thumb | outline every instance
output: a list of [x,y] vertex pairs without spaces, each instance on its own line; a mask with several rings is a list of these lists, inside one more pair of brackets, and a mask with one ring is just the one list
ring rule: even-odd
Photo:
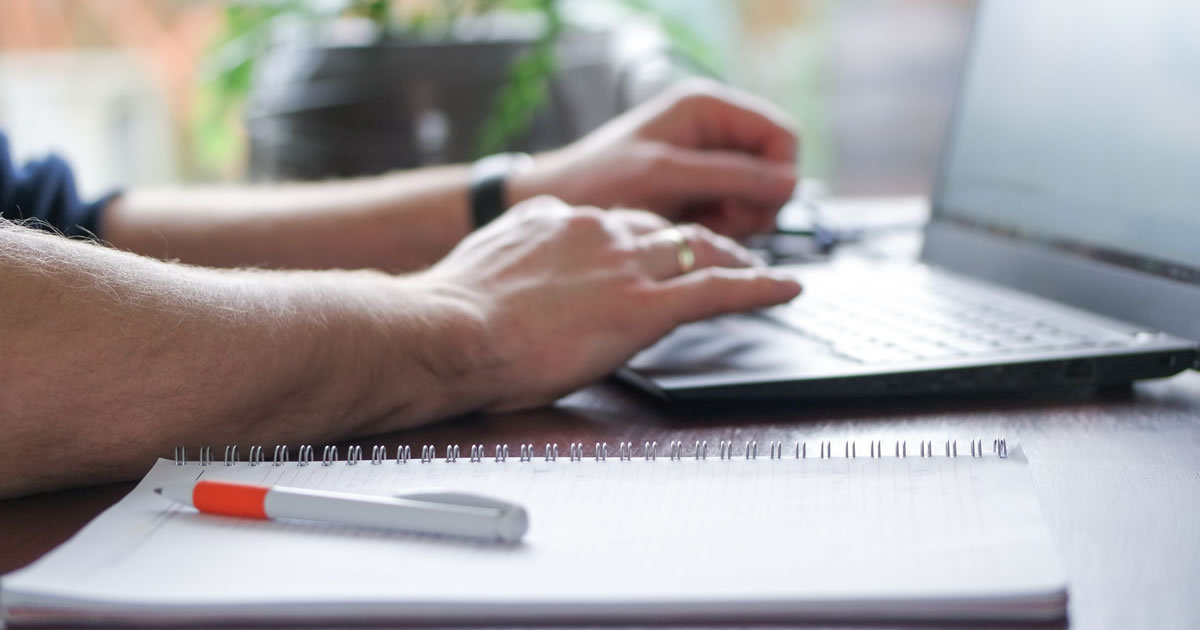
[[681,197],[697,201],[716,198],[741,200],[755,204],[781,205],[792,197],[798,180],[794,164],[766,160],[744,152],[671,147],[666,157],[663,172],[656,173],[656,179],[661,178],[664,184]]
[[723,314],[747,311],[787,302],[801,293],[802,287],[794,277],[775,270],[756,268],[739,268],[709,267],[670,279],[659,284],[658,291],[665,309],[676,324],[700,320]]

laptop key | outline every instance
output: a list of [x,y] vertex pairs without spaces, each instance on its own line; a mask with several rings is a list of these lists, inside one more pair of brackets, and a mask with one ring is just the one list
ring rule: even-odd
[[834,353],[857,362],[880,363],[962,357],[984,357],[1024,352],[1054,351],[1135,344],[1136,337],[1125,333],[1063,320],[1017,302],[997,304],[995,296],[984,298],[953,283],[924,282],[917,292],[909,288],[902,291],[889,283],[876,283],[851,290],[844,287],[824,287],[791,304],[762,311],[762,315],[796,332],[827,345]]

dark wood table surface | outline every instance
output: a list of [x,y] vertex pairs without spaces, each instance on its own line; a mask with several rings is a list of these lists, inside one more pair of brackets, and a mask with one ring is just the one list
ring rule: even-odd
[[[601,383],[579,391],[550,408],[503,415],[476,415],[411,431],[345,443],[362,445],[368,454],[372,444],[411,445],[418,455],[422,444],[435,444],[441,454],[447,444],[485,444],[490,452],[495,444],[559,444],[564,453],[568,443],[657,441],[661,449],[674,439],[689,445],[706,439],[713,449],[720,440],[757,443],[835,440],[988,440],[1000,436],[1020,442],[1028,458],[1041,505],[1068,574],[1071,628],[1200,628],[1200,373],[1190,372],[1173,378],[1102,391],[1083,390],[1014,395],[811,401],[720,407],[674,408],[614,383]],[[0,574],[25,566],[61,543],[135,487],[129,482],[0,502]],[[928,215],[922,199],[890,199],[827,205],[858,223],[869,223],[874,215],[918,221]],[[849,254],[878,258],[913,257],[920,244],[916,232],[876,240]],[[735,558],[737,540],[719,542]],[[222,445],[213,445],[217,459]]]
[[[598,383],[562,400],[553,408],[502,415],[478,415],[407,432],[351,442],[369,448],[373,443],[413,445],[435,444],[442,453],[446,444],[533,444],[583,442],[657,441],[661,446],[677,439],[691,445],[695,440],[743,442],[896,439],[965,440],[998,436],[1019,440],[1029,458],[1037,492],[1069,577],[1071,628],[1200,628],[1200,374],[1189,373],[1170,379],[1106,391],[1071,391],[1046,394],[778,403],[726,408],[671,408],[614,383]],[[0,502],[0,573],[26,565],[62,542],[134,487],[132,482],[69,491]],[[736,540],[720,542],[724,549],[736,549]]]

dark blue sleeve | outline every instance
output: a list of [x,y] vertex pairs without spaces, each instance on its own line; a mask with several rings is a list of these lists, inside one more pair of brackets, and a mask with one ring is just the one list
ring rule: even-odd
[[111,193],[88,204],[78,198],[73,172],[65,161],[54,155],[19,166],[13,163],[6,135],[0,131],[0,217],[22,223],[27,226],[55,230],[69,236],[101,236],[101,215],[103,210],[117,193]]

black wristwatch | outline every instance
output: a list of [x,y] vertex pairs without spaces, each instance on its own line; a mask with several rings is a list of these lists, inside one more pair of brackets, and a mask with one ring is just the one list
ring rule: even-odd
[[470,189],[470,206],[474,230],[482,227],[503,213],[509,205],[506,194],[506,183],[512,174],[526,170],[532,166],[533,160],[530,155],[523,153],[504,153],[492,155],[481,159],[472,165],[472,181]]

